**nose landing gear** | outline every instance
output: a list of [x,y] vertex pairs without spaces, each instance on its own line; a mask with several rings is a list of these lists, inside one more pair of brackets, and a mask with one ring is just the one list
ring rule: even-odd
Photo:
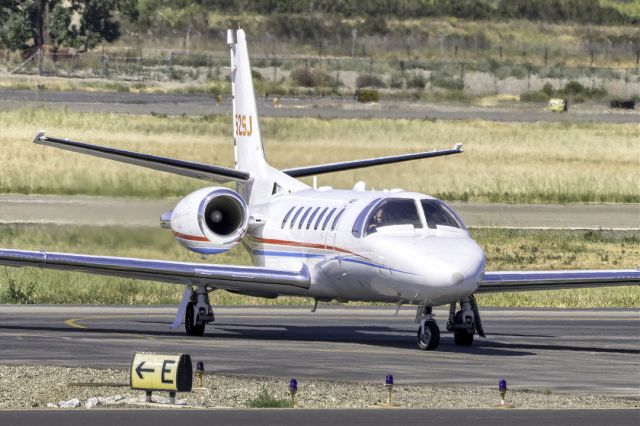
[[205,329],[207,323],[214,321],[214,316],[212,308],[209,301],[208,290],[206,286],[198,286],[193,293],[191,299],[187,305],[185,313],[185,331],[187,336],[203,336]]
[[417,332],[417,343],[419,348],[423,350],[432,350],[436,349],[440,341],[440,331],[438,326],[433,317],[432,307],[423,306],[418,308],[416,315],[416,322],[421,324]]

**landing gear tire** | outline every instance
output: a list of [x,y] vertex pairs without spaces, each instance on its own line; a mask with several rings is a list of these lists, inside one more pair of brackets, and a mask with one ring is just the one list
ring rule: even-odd
[[[454,328],[454,341],[456,345],[461,346],[470,346],[473,344],[474,336],[473,332],[470,333],[466,330],[462,329],[456,330]],[[462,324],[463,320],[462,319],[462,311],[458,311],[455,317],[455,322],[458,324]]]
[[203,336],[205,329],[205,323],[198,325],[195,324],[194,315],[194,311],[195,307],[193,303],[189,302],[186,309],[185,316],[185,327],[186,335],[191,336]]
[[417,343],[419,348],[423,350],[432,350],[436,349],[439,344],[440,340],[440,331],[438,326],[435,321],[425,321],[424,324],[419,327],[417,333]]

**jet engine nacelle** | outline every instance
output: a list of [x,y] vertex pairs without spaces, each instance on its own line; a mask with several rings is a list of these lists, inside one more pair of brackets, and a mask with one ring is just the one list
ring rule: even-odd
[[227,251],[240,241],[247,229],[249,217],[247,204],[239,194],[227,188],[217,187],[208,187],[193,192],[179,202],[173,210],[170,221],[171,228],[179,242],[189,250],[202,254],[214,254]]

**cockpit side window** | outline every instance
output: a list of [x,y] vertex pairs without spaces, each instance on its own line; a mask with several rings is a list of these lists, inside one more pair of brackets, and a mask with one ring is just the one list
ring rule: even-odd
[[384,201],[372,211],[367,220],[366,235],[376,232],[378,227],[397,225],[411,225],[415,228],[422,228],[422,224],[417,209],[415,200],[411,199],[392,199]]
[[429,229],[437,229],[438,226],[447,226],[462,229],[464,229],[464,225],[446,205],[439,200],[433,199],[420,200],[421,202]]

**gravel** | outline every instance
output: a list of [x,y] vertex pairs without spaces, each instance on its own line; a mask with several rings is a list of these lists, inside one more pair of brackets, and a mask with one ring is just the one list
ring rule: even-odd
[[[0,365],[0,409],[14,408],[77,408],[82,409],[144,405],[145,392],[129,390],[129,371],[120,369],[97,369],[42,366]],[[195,408],[246,407],[248,400],[254,399],[263,388],[276,398],[289,398],[287,379],[269,377],[226,376],[210,374],[204,376],[203,389],[196,389],[191,393],[178,393],[175,405]],[[407,385],[396,384],[393,389],[393,403],[406,408],[489,408],[499,404],[500,400],[497,389],[473,386],[449,386]],[[361,408],[372,407],[386,399],[386,391],[383,383],[353,383],[299,380],[299,389],[296,398],[296,406],[302,408]],[[514,388],[507,392],[507,403],[519,408],[640,408],[640,399],[584,394],[555,393],[547,390],[543,392]],[[157,392],[152,396],[158,407],[169,403],[168,393]],[[199,384],[194,378],[194,388]]]

